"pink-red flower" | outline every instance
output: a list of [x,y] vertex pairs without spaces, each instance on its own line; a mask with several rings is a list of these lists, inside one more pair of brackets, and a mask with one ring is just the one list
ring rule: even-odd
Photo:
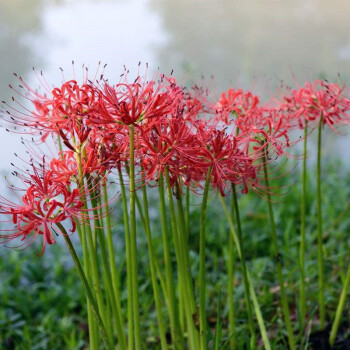
[[1,196],[0,199],[0,214],[11,218],[2,222],[2,227],[8,226],[11,221],[15,228],[10,228],[6,227],[2,229],[0,236],[1,243],[7,243],[11,241],[19,239],[21,243],[16,247],[26,247],[32,244],[37,237],[41,237],[43,244],[40,256],[44,253],[46,246],[55,243],[54,234],[60,231],[56,224],[68,221],[71,225],[71,232],[76,231],[76,220],[80,218],[83,210],[83,204],[80,198],[80,194],[78,189],[69,190],[63,182],[54,182],[52,176],[52,170],[47,170],[44,162],[39,170],[32,164],[33,172],[27,178],[23,178],[28,187],[21,199],[21,203],[17,204],[10,201]]
[[306,121],[319,123],[318,122],[322,119],[323,124],[327,124],[332,130],[336,131],[335,126],[343,123],[347,125],[350,121],[350,116],[349,112],[350,108],[350,101],[346,94],[347,90],[345,86],[342,87],[337,84],[321,80],[317,80],[312,83],[308,82],[302,87],[291,91],[289,95],[284,97],[284,100],[280,107],[282,109],[288,112],[292,117],[296,119],[299,124],[300,128],[304,127]]
[[112,86],[107,83],[104,84],[103,93],[103,106],[101,110],[101,118],[99,122],[106,123],[120,122],[126,125],[138,125],[142,120],[152,118],[160,118],[172,112],[177,103],[178,99],[182,97],[182,92],[175,83],[170,80],[163,77],[157,82],[153,80],[148,81],[139,76],[133,83],[120,83]]

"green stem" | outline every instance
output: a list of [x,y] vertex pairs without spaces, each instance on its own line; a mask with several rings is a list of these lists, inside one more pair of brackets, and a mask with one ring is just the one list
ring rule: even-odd
[[232,192],[235,216],[236,216],[237,232],[239,243],[241,248],[242,262],[243,281],[244,285],[246,306],[247,308],[248,320],[251,336],[251,340],[250,344],[252,349],[255,349],[256,345],[256,336],[252,310],[251,306],[250,295],[250,291],[248,278],[247,273],[247,269],[245,261],[245,252],[243,242],[243,238],[241,224],[240,216],[237,197],[236,189],[234,183],[232,186]]
[[[83,235],[87,237],[88,249],[88,258],[91,263],[90,267],[91,267],[90,273],[91,271],[93,289],[96,296],[98,306],[102,319],[106,322],[105,307],[102,294],[100,286],[100,280],[98,271],[98,267],[96,247],[93,241],[92,231],[89,218],[82,222]],[[77,156],[78,160],[79,179],[80,189],[81,190],[80,195],[81,199],[84,204],[83,209],[88,210],[87,198],[85,192],[85,183],[83,175],[81,159],[81,153],[79,152]]]
[[167,344],[165,332],[165,326],[161,310],[161,304],[159,287],[157,279],[157,273],[155,265],[155,261],[156,259],[152,243],[151,230],[150,222],[149,217],[149,210],[147,194],[146,185],[143,183],[142,189],[143,193],[144,219],[145,217],[145,228],[147,241],[149,254],[150,268],[152,284],[155,303],[158,322],[160,339],[161,341],[161,349],[166,350],[167,348]]
[[208,196],[211,176],[212,166],[210,166],[207,173],[205,183],[202,202],[200,218],[200,235],[199,239],[200,243],[199,252],[199,305],[200,327],[200,346],[201,350],[207,350],[207,327],[206,304],[206,281],[205,258],[205,241],[206,217]]
[[306,312],[305,284],[305,257],[306,237],[305,233],[306,223],[306,197],[307,175],[307,146],[308,126],[306,120],[304,130],[303,160],[302,177],[302,189],[301,212],[301,218],[300,241],[300,294],[299,299],[300,303],[300,316],[302,328],[303,330],[305,326]]
[[[105,326],[111,343],[114,347],[114,343],[112,325],[110,314],[111,308],[115,316],[115,305],[110,305],[109,301],[112,293],[110,279],[109,264],[107,259],[106,248],[106,243],[102,229],[102,225],[101,221],[103,217],[100,212],[97,208],[101,208],[101,203],[98,204],[99,196],[97,196],[97,184],[94,184],[92,178],[88,175],[87,181],[89,192],[90,201],[91,207],[93,211],[94,223],[94,235],[96,238],[94,241],[95,251],[97,260],[96,261],[98,267],[100,265],[100,261],[97,259],[102,257],[103,267],[104,265],[103,274],[103,287],[107,294],[106,303],[104,306],[105,313],[104,318]],[[100,248],[101,255],[98,257],[98,245]],[[118,331],[118,339],[120,333]],[[100,288],[102,291],[103,289],[101,286]],[[99,242],[96,242],[98,238]]]
[[325,305],[324,294],[325,286],[324,267],[323,244],[322,214],[322,207],[321,184],[321,149],[322,135],[323,115],[319,121],[318,134],[317,160],[317,229],[317,249],[318,271],[319,291],[318,295],[319,301],[320,328],[322,331],[325,327]]
[[97,349],[98,349],[99,345],[98,344],[98,332],[96,323],[96,319],[93,314],[94,313],[93,308],[88,297],[87,298],[87,303],[88,319],[89,339],[89,345],[92,350]]
[[[91,284],[95,287],[94,277],[92,271],[92,263],[90,259],[90,253],[88,248],[87,237],[87,232],[85,223],[86,219],[82,218],[78,224],[80,228],[80,238],[82,242],[83,252],[83,257],[84,269],[88,279]],[[89,330],[92,334],[89,334],[90,340],[90,344],[93,349],[98,349],[98,336],[95,318],[91,316],[92,310],[92,306],[89,299],[87,305],[88,310],[88,314]],[[81,148],[76,154],[76,159],[78,167],[79,184],[80,198],[84,205],[83,209],[87,210],[87,205],[85,193],[85,189],[81,158]],[[73,138],[74,143],[75,145],[75,141]]]
[[93,296],[88,282],[80,262],[73,245],[70,239],[68,234],[62,224],[58,223],[57,226],[61,231],[67,245],[69,251],[72,257],[78,272],[78,274],[82,282],[87,298],[88,298],[100,328],[102,336],[104,340],[107,349],[113,349],[108,339],[107,333],[102,319],[98,310],[97,304]]
[[333,347],[336,337],[340,322],[342,313],[343,313],[347,296],[349,290],[350,284],[350,264],[347,271],[347,273],[346,278],[344,283],[342,291],[339,302],[337,308],[335,318],[332,326],[330,335],[329,340],[330,345]]
[[135,178],[134,139],[134,125],[130,125],[129,128],[130,139],[129,143],[130,149],[130,167],[129,171],[130,184],[129,188],[130,198],[130,243],[131,261],[132,283],[133,320],[134,328],[134,332],[135,350],[141,350],[141,343],[140,328],[139,315],[140,311],[139,307],[138,286],[137,254],[137,247],[136,224],[136,211],[135,202],[136,204],[135,195],[136,188],[135,183]]
[[130,238],[129,220],[128,213],[127,202],[127,198],[126,191],[124,183],[123,175],[120,167],[118,167],[119,180],[121,189],[123,212],[124,231],[125,237],[126,262],[127,276],[127,302],[128,336],[128,349],[133,350],[134,346],[133,315],[133,301],[132,297],[133,289],[132,282],[131,261]]
[[[250,295],[252,299],[254,308],[258,323],[264,346],[266,350],[271,350],[271,347],[263,318],[255,291],[252,285],[251,277],[248,269],[245,269],[250,290]],[[242,248],[237,234],[234,228],[233,222],[230,214],[226,205],[223,197],[219,193],[219,198],[225,214],[227,221],[228,221],[231,234],[237,249],[238,256],[242,265],[243,263]]]
[[[98,230],[98,237],[101,243],[101,251],[105,273],[107,288],[109,292],[110,296],[112,309],[116,326],[116,330],[120,349],[126,349],[126,342],[123,325],[124,323],[122,315],[119,291],[119,278],[116,267],[115,260],[115,256],[112,235],[110,215],[108,201],[108,197],[105,179],[102,185],[103,189],[105,215],[107,230],[107,239],[108,259],[107,257],[106,244],[104,235],[101,229]],[[101,225],[97,226],[101,228]]]
[[181,244],[181,236],[178,232],[177,221],[173,200],[173,196],[172,191],[168,169],[165,167],[165,177],[167,186],[167,190],[169,203],[169,207],[171,220],[171,224],[173,235],[176,256],[178,267],[178,275],[179,279],[180,287],[179,289],[182,295],[182,300],[183,300],[189,337],[190,349],[199,349],[199,340],[197,331],[195,327],[193,318],[192,307],[190,300],[190,288],[188,284],[188,279],[185,277],[188,275],[187,270],[183,248]]
[[194,315],[196,311],[196,305],[193,287],[190,261],[188,236],[186,232],[185,218],[181,194],[181,190],[180,185],[178,180],[176,183],[176,198],[178,213],[178,232],[181,248],[183,255],[186,268],[186,273],[185,278],[187,279],[186,286],[187,284],[190,299],[189,300],[191,306],[191,310]]
[[186,232],[189,237],[190,231],[189,227],[190,207],[190,190],[188,186],[186,186],[186,199],[185,220]]
[[282,267],[282,258],[279,249],[277,233],[276,229],[271,197],[270,191],[269,178],[267,166],[267,157],[266,153],[263,157],[263,165],[265,177],[265,181],[267,190],[267,199],[269,214],[271,233],[272,243],[272,247],[274,255],[275,263],[277,271],[277,275],[280,288],[282,308],[287,331],[289,346],[291,350],[296,350],[290,315],[288,302],[286,293],[285,289],[283,272]]
[[165,201],[164,186],[164,179],[162,173],[159,178],[159,187],[158,185],[161,223],[164,258],[165,271],[166,277],[166,281],[168,302],[168,306],[170,321],[170,325],[172,337],[174,343],[176,348],[184,348],[183,339],[179,327],[179,323],[178,316],[176,312],[175,303],[175,296],[174,279],[172,265],[172,261],[170,251],[170,242],[168,234],[167,226],[166,211]]
[[[113,346],[115,345],[114,336],[113,320],[116,324],[117,311],[112,304],[114,296],[112,281],[109,285],[108,279],[111,280],[108,259],[103,259],[104,268],[103,271],[103,276],[104,282],[106,286],[106,319],[109,323],[105,325],[109,327],[108,331],[111,336]],[[107,248],[106,241],[104,236],[105,232],[104,228],[105,228],[104,214],[102,202],[102,189],[100,184],[98,184],[98,195],[96,199],[98,206],[98,221],[99,226],[95,227],[95,231],[97,228],[101,233],[102,239],[99,238],[99,244],[103,244],[103,248],[100,249],[102,254],[102,249],[106,250]],[[117,329],[117,337],[119,343],[119,337],[120,333]],[[125,335],[123,329],[122,331],[122,336]],[[105,261],[108,261],[106,266]],[[118,327],[117,323],[115,327]],[[123,350],[127,350],[125,347]]]
[[[89,340],[90,348],[95,349],[98,347],[97,332],[96,327],[95,320],[92,314],[92,307],[88,298],[87,299],[87,308],[88,318]],[[89,262],[87,258],[88,254],[87,253],[87,247],[85,234],[82,234],[82,229],[77,219],[76,221],[79,238],[81,240],[83,249],[83,258],[84,270],[87,275],[90,276],[89,269]],[[61,140],[61,136],[57,136],[58,146],[59,152],[62,153],[63,149]],[[63,154],[61,154],[61,159],[63,159]],[[70,191],[69,185],[67,186]]]
[[[156,255],[154,255],[155,257],[153,260],[154,264],[154,267],[158,277],[160,285],[166,299],[166,303],[168,302],[167,299],[167,290],[163,277],[161,273],[161,270],[157,259],[156,259]],[[136,192],[136,203],[137,207],[140,217],[143,228],[144,227],[146,233],[146,228],[147,226],[145,216],[143,212],[142,206]]]
[[[230,350],[236,350],[235,314],[234,295],[235,271],[235,258],[234,243],[231,231],[228,238],[228,297],[229,309],[228,314],[229,326],[228,324],[229,332],[230,346]],[[231,195],[231,217],[234,218],[234,199]]]

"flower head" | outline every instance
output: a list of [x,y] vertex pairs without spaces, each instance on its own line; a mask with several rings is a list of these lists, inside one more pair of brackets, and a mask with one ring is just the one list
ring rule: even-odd
[[312,83],[307,82],[304,86],[296,90],[292,90],[290,94],[284,97],[284,100],[280,107],[283,110],[287,111],[298,123],[301,129],[305,125],[305,121],[314,122],[318,122],[322,119],[323,124],[327,124],[332,130],[336,131],[337,130],[333,127],[342,123],[350,123],[350,117],[349,111],[350,107],[350,102],[349,98],[345,96],[346,89],[345,86],[341,87],[337,84],[321,80],[317,80]]
[[32,163],[33,172],[27,178],[23,177],[24,182],[28,186],[22,198],[20,204],[16,204],[0,196],[0,214],[12,218],[2,223],[7,223],[11,222],[16,226],[11,229],[3,229],[0,235],[1,243],[6,243],[19,238],[22,243],[18,247],[26,247],[32,244],[37,237],[42,237],[43,241],[43,246],[40,255],[44,253],[46,245],[50,245],[55,243],[54,233],[61,230],[56,225],[67,220],[71,223],[71,232],[76,231],[76,224],[75,220],[80,216],[83,206],[78,189],[69,190],[63,182],[54,182],[52,175],[52,170],[47,170],[44,161],[40,170]]

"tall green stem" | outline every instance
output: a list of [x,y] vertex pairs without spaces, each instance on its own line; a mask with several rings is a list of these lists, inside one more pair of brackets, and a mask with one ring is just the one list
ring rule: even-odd
[[[99,310],[101,316],[104,321],[106,320],[105,307],[101,289],[100,284],[100,280],[98,270],[98,263],[96,245],[93,240],[92,231],[89,218],[82,222],[82,234],[87,237],[88,251],[89,256],[87,258],[91,261],[90,269],[92,280],[93,289],[95,293]],[[85,187],[85,181],[83,173],[82,162],[82,154],[84,151],[80,144],[79,151],[76,156],[77,158],[79,176],[80,196],[81,200],[84,205],[83,209],[88,210],[88,205]]]
[[190,190],[189,186],[186,186],[186,199],[185,220],[186,232],[188,236],[190,232],[189,224],[190,214]]
[[330,345],[333,347],[336,337],[340,322],[342,313],[343,313],[347,296],[349,290],[350,284],[350,265],[349,265],[346,276],[342,291],[339,302],[337,308],[335,318],[332,327],[329,340]]
[[[80,238],[82,242],[83,252],[83,257],[84,269],[89,282],[95,287],[95,282],[92,271],[92,263],[89,257],[90,253],[88,248],[87,237],[87,232],[85,222],[86,219],[82,218],[79,224]],[[93,349],[98,348],[98,336],[95,319],[92,315],[92,306],[89,299],[87,305],[88,313],[89,331],[90,345]],[[78,185],[80,193],[80,199],[84,205],[84,209],[87,210],[87,205],[85,193],[85,189],[83,171],[82,167],[81,152],[81,148],[77,148],[78,152],[76,152],[76,159],[78,167],[79,184]],[[73,139],[74,145],[76,141]]]
[[[248,283],[249,283],[250,295],[253,301],[254,309],[257,319],[264,346],[266,350],[271,350],[271,347],[267,333],[264,321],[262,315],[258,301],[254,288],[253,288],[250,274],[247,268],[245,269],[242,268],[242,272],[246,271]],[[241,264],[243,264],[242,248],[237,234],[233,224],[232,218],[225,203],[224,198],[219,194],[219,198],[225,214],[227,220],[229,224],[230,232],[233,238]]]
[[307,175],[307,146],[308,128],[307,121],[305,122],[304,131],[303,158],[302,179],[302,189],[301,212],[301,218],[300,241],[300,256],[299,254],[300,262],[300,293],[299,297],[300,311],[300,317],[303,330],[305,326],[306,312],[305,284],[305,255],[306,237],[305,233],[306,223],[306,197]]
[[142,189],[143,193],[144,219],[145,217],[145,228],[147,240],[149,254],[150,266],[151,277],[154,297],[159,328],[159,332],[161,343],[161,349],[166,350],[167,348],[167,343],[165,333],[165,326],[162,314],[161,308],[161,304],[159,287],[157,279],[157,273],[155,265],[155,260],[156,258],[153,247],[151,233],[151,229],[149,217],[149,211],[147,194],[146,185],[143,183]]
[[237,233],[239,242],[241,249],[242,260],[243,280],[245,292],[245,299],[247,308],[248,320],[251,336],[251,348],[255,350],[256,344],[256,336],[252,310],[251,306],[250,295],[250,291],[246,265],[245,260],[245,252],[243,242],[243,238],[241,224],[240,216],[237,197],[236,189],[234,183],[232,186],[232,192],[234,207],[235,217],[236,215]]
[[206,305],[206,281],[205,258],[205,240],[206,218],[207,205],[209,189],[212,167],[210,166],[207,173],[205,183],[202,202],[200,218],[200,235],[199,239],[200,243],[199,252],[199,303],[200,329],[200,346],[201,350],[207,350],[207,328]]
[[[229,306],[228,317],[229,323],[228,327],[229,331],[230,346],[230,350],[236,350],[235,315],[234,294],[235,272],[236,268],[235,267],[235,257],[234,244],[233,237],[230,231],[228,239],[228,302]],[[231,218],[235,217],[234,216],[234,199],[231,195]]]
[[177,224],[177,220],[173,201],[173,197],[169,174],[168,170],[169,169],[165,168],[165,176],[166,180],[169,204],[170,215],[171,219],[171,225],[173,234],[175,250],[178,266],[178,273],[180,285],[180,292],[182,293],[186,318],[187,325],[189,337],[190,349],[199,349],[199,340],[197,331],[194,324],[192,308],[190,288],[187,277],[188,273],[186,263],[183,246],[181,243],[181,234],[179,234]]
[[[106,182],[102,183],[104,203],[106,225],[107,235],[107,247],[108,249],[109,265],[106,258],[103,259],[105,268],[106,270],[108,287],[109,287],[111,295],[111,302],[115,319],[117,333],[118,337],[119,345],[121,349],[126,349],[126,341],[124,331],[124,323],[121,310],[121,306],[119,288],[119,278],[116,266],[115,254],[112,235],[110,214],[109,209],[107,188],[106,187]],[[105,239],[101,235],[100,239]],[[109,273],[112,273],[110,278]]]
[[135,178],[134,139],[134,125],[130,125],[129,128],[130,139],[129,143],[130,147],[130,170],[129,174],[130,182],[129,190],[130,194],[130,242],[131,262],[132,282],[132,291],[133,313],[134,334],[135,348],[137,350],[141,350],[141,342],[140,329],[139,314],[140,310],[139,308],[138,285],[137,255],[137,247],[136,224],[136,208],[135,204],[136,202],[135,193],[136,189],[135,182]]
[[189,251],[189,247],[188,236],[186,231],[185,218],[184,210],[182,200],[182,192],[180,186],[179,179],[176,183],[176,198],[178,213],[178,229],[179,241],[181,246],[181,250],[184,258],[184,262],[186,267],[186,273],[185,277],[187,280],[186,285],[188,286],[189,298],[192,313],[195,314],[197,310],[196,309],[196,303],[195,299],[192,279],[190,259]]
[[267,199],[269,214],[271,232],[272,244],[272,248],[274,253],[275,263],[277,271],[277,275],[280,288],[282,308],[285,322],[287,330],[289,346],[291,350],[296,349],[292,326],[291,322],[288,302],[286,293],[285,289],[283,272],[282,267],[282,257],[279,250],[278,240],[273,210],[270,191],[269,177],[268,173],[267,164],[267,155],[263,155],[263,165],[265,177],[265,181],[267,190]]
[[[94,349],[98,347],[97,330],[96,326],[95,319],[92,314],[92,307],[88,298],[87,299],[87,309],[88,317],[89,339],[90,348]],[[76,220],[77,224],[77,230],[82,244],[83,250],[83,263],[85,274],[90,275],[89,270],[90,272],[90,263],[88,259],[87,247],[85,234],[82,233],[82,229],[81,225],[78,220]],[[60,152],[63,152],[62,144],[60,136],[57,136],[58,146]],[[63,159],[63,154],[61,154],[61,159]]]
[[174,279],[172,265],[172,261],[170,251],[170,243],[168,235],[166,213],[165,199],[164,188],[164,179],[162,173],[159,178],[159,199],[160,211],[162,234],[163,248],[164,256],[164,260],[166,279],[167,292],[170,323],[172,338],[176,348],[183,348],[183,338],[180,332],[179,326],[179,322],[178,317],[175,306],[175,296]]
[[128,350],[133,350],[134,349],[133,312],[133,295],[131,259],[130,238],[129,219],[128,215],[127,198],[122,171],[120,167],[118,167],[119,182],[120,182],[122,200],[123,212],[124,231],[125,237],[126,262],[127,276],[127,302],[128,336]]
[[75,250],[73,245],[70,239],[68,234],[62,224],[58,223],[57,225],[60,230],[61,231],[67,245],[69,251],[72,257],[78,272],[78,274],[81,280],[87,297],[91,305],[100,328],[101,332],[103,338],[107,349],[113,349],[108,339],[107,333],[102,319],[99,312],[97,304],[94,298],[88,282]]
[[[89,176],[87,176],[87,186],[89,190],[89,198],[92,210],[93,210],[94,226],[94,234],[95,238],[94,242],[96,258],[97,266],[99,266],[98,253],[98,246],[100,247],[100,251],[104,268],[103,275],[104,288],[106,291],[107,296],[106,305],[104,305],[105,314],[104,319],[105,324],[112,346],[114,345],[112,324],[110,314],[112,308],[114,315],[116,315],[115,310],[115,304],[110,305],[109,301],[113,292],[111,289],[112,284],[110,279],[109,264],[107,259],[106,248],[106,243],[102,229],[102,225],[101,221],[103,217],[100,211],[96,208],[101,208],[101,201],[99,204],[100,196],[97,195],[97,184],[94,184],[92,178]],[[117,331],[118,339],[121,332]],[[104,289],[100,287],[101,290]]]
[[323,117],[322,115],[319,122],[318,133],[317,161],[317,229],[317,248],[318,270],[319,291],[318,295],[319,299],[319,306],[320,328],[322,331],[325,327],[325,305],[324,294],[325,286],[324,267],[323,244],[323,239],[322,216],[322,207],[321,184],[321,153],[322,133]]

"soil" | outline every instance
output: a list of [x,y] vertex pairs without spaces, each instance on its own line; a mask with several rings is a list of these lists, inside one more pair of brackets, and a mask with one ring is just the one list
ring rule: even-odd
[[327,327],[324,331],[320,331],[314,332],[310,335],[309,339],[310,349],[315,350],[350,350],[349,326],[350,325],[344,325],[340,327],[336,341],[332,348],[329,344],[330,327]]

